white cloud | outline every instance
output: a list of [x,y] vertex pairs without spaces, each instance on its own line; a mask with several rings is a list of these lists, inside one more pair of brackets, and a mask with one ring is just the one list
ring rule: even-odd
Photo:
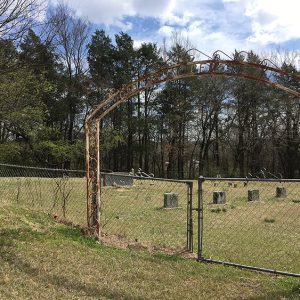
[[270,43],[280,44],[292,39],[300,38],[300,20],[298,16],[300,9],[300,0],[292,0],[279,1],[275,0],[188,0],[146,0],[64,0],[82,16],[86,16],[94,23],[101,23],[107,26],[115,25],[124,31],[134,29],[132,24],[125,17],[155,18],[160,25],[153,37],[143,35],[142,29],[135,38],[139,40],[150,40],[160,43],[164,37],[170,37],[173,31],[180,30],[187,36],[196,47],[210,53],[219,48],[231,52],[236,48],[245,50],[267,48]]
[[[236,6],[232,7],[234,0],[224,2],[223,4],[219,1],[199,1],[191,0],[189,7],[193,13],[180,14],[182,16],[187,15],[191,18],[182,29],[181,23],[173,25],[167,22],[170,20],[170,16],[175,15],[180,11],[183,12],[186,5],[186,1],[178,0],[176,2],[176,10],[169,12],[169,18],[164,18],[161,26],[158,31],[158,36],[170,38],[173,32],[179,29],[183,37],[187,38],[193,46],[210,55],[216,50],[221,49],[226,52],[231,53],[236,49],[241,49],[245,50],[250,48],[250,42],[246,46],[244,40],[239,37],[238,31],[244,27],[244,24],[240,24],[241,20],[240,16],[243,12],[244,6]],[[211,7],[212,3],[215,7]],[[164,25],[166,21],[168,25]]]
[[133,24],[130,22],[123,22],[118,20],[115,22],[115,26],[119,27],[121,30],[125,32],[131,30],[133,28]]
[[[133,0],[68,0],[63,1],[68,4],[70,7],[74,8],[79,15],[88,17],[92,22],[97,23],[102,23],[106,25],[115,25],[117,26],[121,23],[125,16],[156,17],[158,17],[164,14],[164,13],[168,7],[171,0],[151,0],[151,1]],[[52,0],[52,3],[55,3],[59,0]]]
[[160,27],[158,31],[158,34],[163,37],[166,38],[170,38],[173,32],[174,32],[174,28],[172,26],[164,25]]
[[251,19],[252,28],[252,32],[248,39],[251,42],[260,43],[261,45],[265,45],[269,43],[282,43],[291,39],[300,38],[300,30],[299,32],[300,22],[299,14],[300,8],[300,2],[296,0],[275,1],[271,0],[253,0],[248,3],[245,14],[247,16]]
[[[233,51],[235,48],[247,50],[252,49],[256,50],[265,48],[272,43],[281,44],[292,39],[300,38],[300,19],[299,15],[300,7],[300,0],[294,0],[277,1],[273,0],[241,0],[203,1],[191,0],[188,2],[181,0],[175,0],[168,14],[168,18],[163,18],[162,21],[176,20],[176,16],[181,16],[182,21],[183,16],[188,16],[183,32],[201,49],[223,49],[227,51]],[[163,22],[158,34],[170,35],[170,26],[166,32],[166,29]],[[177,25],[181,25],[180,20]]]
[[166,24],[176,26],[185,26],[189,24],[190,22],[195,16],[192,12],[187,10],[180,14],[177,14],[172,11],[168,10],[165,14],[160,17],[160,20],[162,24]]
[[141,40],[135,39],[134,42],[133,47],[136,49],[140,48],[142,44],[150,43],[154,41],[146,39]]
[[[209,32],[201,21],[196,21],[191,23],[188,27],[180,31],[181,35],[181,39],[185,41],[187,38],[191,45],[191,47],[195,47],[200,50],[204,52],[208,55],[210,55],[217,50],[222,50],[228,54],[233,53],[235,49],[244,50],[245,46],[243,42],[234,36],[225,33],[221,31],[217,31]],[[172,36],[174,32],[173,28],[169,26],[163,26],[158,30],[158,34],[172,41]]]

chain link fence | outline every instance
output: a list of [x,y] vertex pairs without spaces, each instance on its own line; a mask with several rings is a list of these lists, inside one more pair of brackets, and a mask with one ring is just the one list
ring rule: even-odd
[[86,184],[85,171],[56,169],[37,168],[11,165],[4,164],[0,164],[0,204],[15,204],[19,206],[23,206],[38,210],[41,210],[72,222],[79,225],[86,226]]
[[[104,239],[111,239],[115,244],[137,242],[143,245],[160,249],[183,250],[191,250],[193,246],[192,210],[192,194],[193,182],[187,181],[147,178],[114,173],[101,173],[101,226]],[[49,213],[82,226],[87,227],[86,180],[85,171],[39,168],[0,164],[0,204],[14,204]]]
[[139,177],[125,175],[109,174],[102,173],[102,178],[101,201],[102,208],[101,219],[102,232],[107,236],[116,237],[125,241],[133,241],[140,242],[145,245],[161,248],[181,251],[188,250],[192,250],[193,245],[192,211],[192,197],[193,181],[186,181]]
[[[196,181],[191,181],[132,176],[118,173],[101,173],[101,224],[103,239],[117,245],[123,243],[128,246],[133,243],[159,250],[172,251],[198,251],[198,259],[202,261],[213,262],[275,272],[283,274],[300,276],[300,180],[198,178],[198,189],[194,188]],[[0,205],[14,204],[44,211],[85,227],[87,226],[86,181],[85,171],[37,168],[0,164]],[[198,238],[192,238],[196,234]]]
[[300,180],[247,179],[241,179],[199,178],[199,207],[203,209],[199,213],[199,256],[200,260],[215,262],[254,267],[296,274],[300,275]]

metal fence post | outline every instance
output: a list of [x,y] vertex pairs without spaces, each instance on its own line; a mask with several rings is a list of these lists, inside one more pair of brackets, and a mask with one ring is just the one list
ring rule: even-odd
[[193,215],[192,208],[193,187],[193,182],[191,181],[192,182],[187,182],[188,186],[187,211],[187,250],[191,252],[193,252],[193,218],[192,213]]
[[200,176],[198,179],[198,210],[197,208],[198,216],[198,250],[197,257],[198,261],[202,260],[203,258],[202,252],[203,248],[203,184],[204,180],[205,180],[203,176]]

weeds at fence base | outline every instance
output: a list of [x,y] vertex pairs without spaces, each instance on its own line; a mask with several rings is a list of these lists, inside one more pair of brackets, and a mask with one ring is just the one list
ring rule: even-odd
[[217,207],[219,208],[209,210],[213,213],[217,213],[224,212],[224,214],[227,210],[227,209],[223,207],[224,208]]
[[[176,249],[167,247],[154,245],[149,242],[143,242],[136,240],[130,240],[121,235],[114,235],[102,234],[99,243],[104,244],[102,245],[110,246],[123,249],[128,249],[136,251],[146,251],[150,253],[158,253],[162,252],[165,254],[172,256],[178,256],[190,259],[196,259],[196,254],[189,251],[185,249],[179,248]],[[96,240],[97,236],[93,233],[86,227],[81,226],[63,218],[58,217],[57,215],[54,215],[48,214],[53,217],[56,222],[62,224],[69,226],[73,228],[80,229],[82,235],[90,238]]]
[[275,219],[271,218],[266,218],[265,217],[264,222],[269,223],[275,223]]
[[161,246],[154,245],[149,242],[141,242],[137,240],[130,240],[118,235],[102,235],[101,238],[101,243],[105,245],[110,246],[138,251],[146,251],[151,253],[158,252],[162,252],[168,255],[175,256],[179,256],[192,259],[196,259],[196,254],[192,253],[185,249],[179,248],[175,249]]

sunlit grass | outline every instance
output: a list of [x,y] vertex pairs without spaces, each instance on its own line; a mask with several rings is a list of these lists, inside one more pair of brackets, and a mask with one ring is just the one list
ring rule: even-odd
[[14,205],[3,205],[0,209],[0,299],[10,300],[27,299],[299,299],[299,281],[293,278],[279,277],[215,265],[202,264],[195,261],[167,255],[160,253],[153,253],[112,248],[98,244],[94,239],[84,237],[78,229],[55,223],[53,219],[45,214],[19,208]]
[[[286,271],[300,273],[300,205],[298,201],[300,193],[300,183],[267,183],[249,182],[245,187],[242,181],[238,183],[236,188],[229,186],[227,182],[219,182],[215,183],[206,181],[203,186],[204,220],[203,256],[209,258]],[[135,180],[132,187],[104,187],[101,194],[102,204],[102,212],[101,221],[104,234],[117,236],[133,241],[180,250],[186,248],[187,238],[187,206],[188,188],[185,183],[180,183],[156,181]],[[52,178],[0,178],[1,191],[0,202],[5,203],[13,203],[47,211],[65,217],[75,223],[86,226],[86,211],[85,178],[67,178],[62,182]],[[169,210],[163,209],[164,192],[173,192],[178,194],[178,208]],[[226,191],[226,204],[218,205],[212,204],[212,191]],[[258,189],[260,194],[260,201],[248,202],[247,196],[250,189]],[[276,198],[276,186],[284,186],[288,189],[286,198]],[[197,212],[193,211],[194,233],[194,249],[197,249]],[[197,208],[197,185],[194,181],[193,202],[193,207]]]

